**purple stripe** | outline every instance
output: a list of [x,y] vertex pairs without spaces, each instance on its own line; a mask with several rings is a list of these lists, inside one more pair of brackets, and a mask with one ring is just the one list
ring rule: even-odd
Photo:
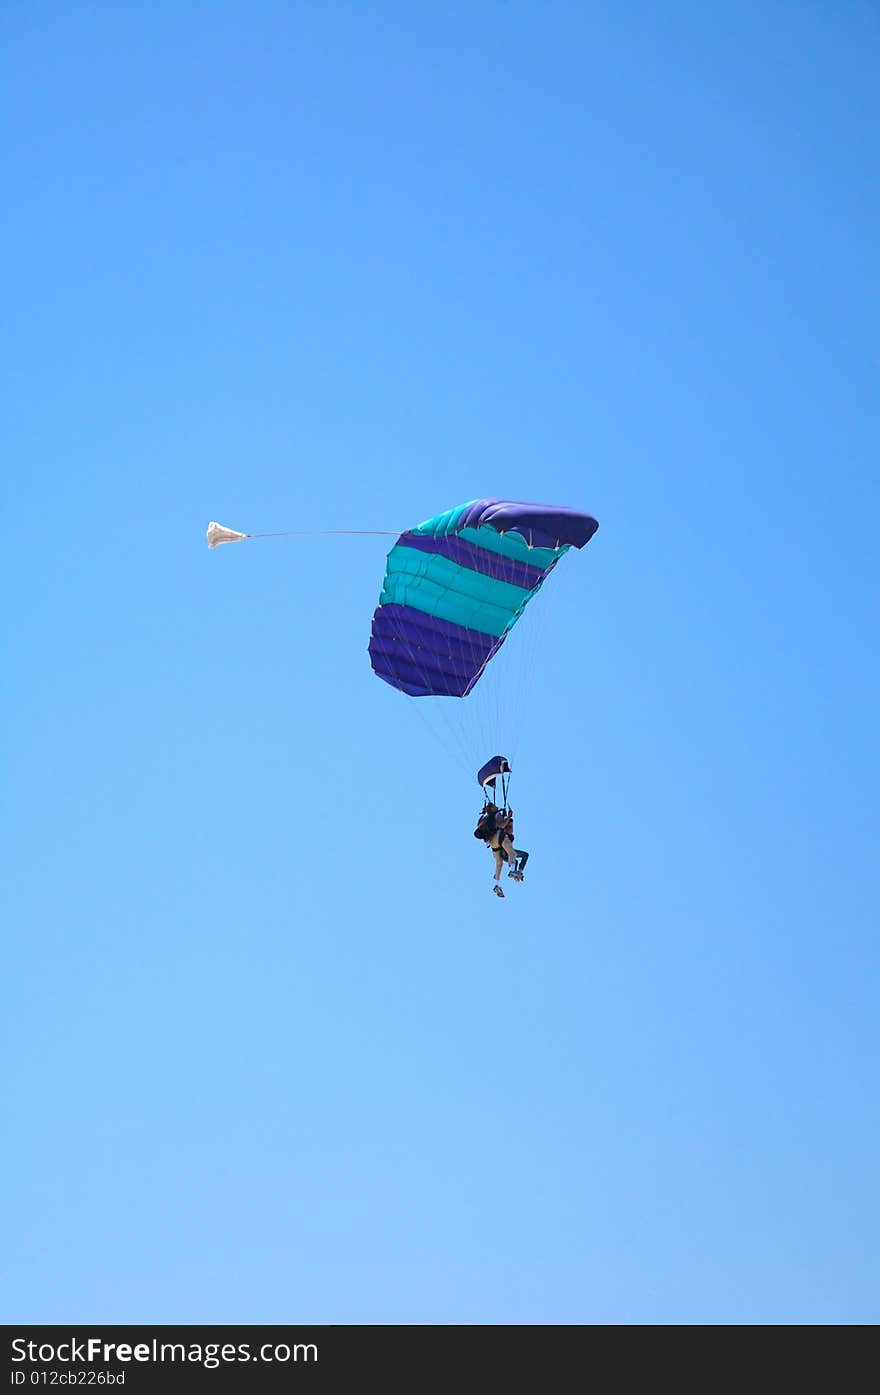
[[377,608],[373,617],[372,636],[368,647],[373,670],[388,683],[414,696],[429,695],[465,696],[503,640],[428,615],[410,606],[388,604]]
[[401,658],[394,661],[393,666],[385,668],[374,658],[373,667],[376,674],[394,687],[414,696],[437,696],[464,697],[468,690],[468,680],[440,674],[424,669]]
[[531,590],[541,583],[547,574],[547,570],[482,548],[453,534],[444,536],[422,535],[406,531],[398,540],[398,545],[444,556],[458,564],[485,575]]
[[588,542],[598,528],[598,523],[593,517],[568,508],[500,499],[481,499],[473,503],[458,521],[458,528],[488,525],[500,532],[517,531],[533,546],[556,547],[562,544],[568,544],[580,548]]
[[394,635],[413,645],[420,645],[452,656],[468,658],[477,654],[481,663],[492,651],[497,637],[431,615],[412,606],[393,603],[387,603],[376,608],[373,618],[373,634],[385,636]]
[[476,662],[472,653],[464,657],[457,658],[449,654],[418,646],[398,635],[380,636],[374,632],[369,643],[369,652],[372,658],[388,668],[393,668],[399,659],[414,663],[421,668],[468,682],[482,665],[483,660]]

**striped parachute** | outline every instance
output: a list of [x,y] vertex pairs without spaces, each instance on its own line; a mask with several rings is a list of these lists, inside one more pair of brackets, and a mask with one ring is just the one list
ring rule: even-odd
[[446,511],[403,533],[388,555],[384,585],[373,618],[369,651],[373,669],[382,680],[411,696],[467,697],[559,559],[572,547],[582,548],[594,534],[599,524],[588,515],[566,508],[497,499],[478,499]]
[[[447,731],[439,737],[459,744],[457,755],[471,773],[478,748],[480,761],[490,749],[514,752],[507,739],[517,734],[518,714],[530,677],[541,669],[527,645],[515,644],[501,663],[485,671],[560,558],[572,548],[583,548],[599,526],[593,517],[568,508],[498,499],[477,499],[450,509],[402,533],[388,555],[383,589],[373,616],[369,653],[374,672],[389,685],[412,697],[465,698],[480,684],[476,699],[467,704],[415,704],[415,709],[428,720],[439,715]],[[311,534],[342,535],[386,530],[299,530],[283,533],[243,533],[211,521],[207,531],[208,548],[242,540]],[[506,756],[495,756],[477,775],[487,798],[499,774],[505,800],[510,765]],[[468,735],[455,717],[464,710],[468,715]]]

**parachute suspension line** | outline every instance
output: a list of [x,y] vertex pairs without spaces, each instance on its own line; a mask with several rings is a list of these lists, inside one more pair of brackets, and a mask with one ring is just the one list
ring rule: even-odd
[[437,699],[414,697],[410,699],[426,726],[464,772],[471,773],[472,765],[467,747],[460,725],[455,722],[445,706],[438,705],[444,703],[443,697]]
[[[490,693],[494,701],[494,710],[490,707],[489,717],[490,723],[494,727],[489,744],[490,748],[505,750],[504,743],[505,738],[503,716],[507,685],[505,673],[505,667],[503,663],[497,666],[492,678],[494,691]],[[495,580],[506,581],[507,561],[501,553],[495,553],[494,570]],[[507,643],[506,638],[498,657],[502,655]],[[503,796],[506,803],[506,788]]]
[[516,711],[516,721],[509,744],[511,763],[517,762],[525,715],[524,710],[524,691],[533,657],[530,636],[532,629],[531,621],[533,617],[526,619],[524,616],[519,625],[525,628],[525,633],[518,634],[519,647],[516,655],[512,682],[513,686],[513,699]]
[[[497,638],[501,641],[495,655],[484,663],[480,679],[485,697],[483,738],[482,751],[505,749],[505,728],[504,715],[507,697],[506,664],[503,660],[507,637],[503,634]],[[486,552],[490,575],[496,581],[505,582],[509,580],[509,564],[502,552],[493,550]]]
[[[474,681],[474,687],[479,681],[480,691],[477,700],[480,706],[480,755],[490,749],[505,749],[508,742],[508,731],[510,692],[510,664],[507,634],[496,639],[497,649],[493,657],[480,661],[479,654],[476,659],[477,676]],[[500,552],[488,549],[485,556],[488,573],[494,581],[510,581],[510,566],[507,558]]]
[[[528,609],[543,584],[543,578],[526,599],[515,625],[511,624],[502,636],[497,656],[483,663],[472,686],[481,685],[483,726],[482,749],[494,748],[513,751],[521,736],[525,691],[534,681],[537,622]],[[494,549],[486,553],[487,571],[495,580],[517,585],[515,560]],[[526,544],[532,546],[532,537],[529,533]],[[525,624],[525,634],[520,633]],[[555,562],[547,570],[548,574]]]
[[512,765],[518,760],[520,742],[530,719],[532,695],[536,685],[537,673],[545,656],[543,650],[540,602],[537,612],[532,609],[547,578],[558,563],[559,553],[546,570],[545,576],[535,590],[517,626],[519,645],[517,653],[517,662],[514,666],[515,676],[516,728],[510,743],[510,756]]
[[431,739],[439,744],[456,765],[469,775],[472,769],[460,745],[456,746],[452,740],[449,728],[444,731],[443,727],[435,724],[429,719],[427,709],[418,698],[413,698],[409,705],[414,707],[430,735]]
[[[500,657],[502,661],[499,667],[499,734],[500,748],[506,752],[510,749],[519,719],[519,710],[517,694],[518,678],[522,661],[522,651],[521,638],[518,632],[520,621],[507,634]],[[510,581],[511,571],[510,565],[502,579]]]
[[[445,739],[441,730],[434,728],[429,720],[427,711],[422,711],[421,706],[422,699],[417,696],[412,699],[435,739],[439,737],[441,742],[449,754],[450,745],[458,745],[458,752],[452,751],[453,757],[465,770],[470,770],[470,764],[460,728],[451,723],[445,709],[441,707],[442,721],[445,726],[446,734]],[[406,652],[423,680],[426,689],[430,689],[430,681],[422,661],[416,651],[404,636],[399,626],[394,625],[394,637]]]
[[[411,698],[410,705],[414,705],[421,719],[433,737],[464,770],[469,768],[466,752],[462,750],[461,734],[449,720],[448,715],[441,706],[435,723],[430,709],[433,705],[430,698],[427,699],[427,706],[423,706],[424,699],[415,696]],[[417,651],[407,640],[397,625],[394,626],[394,637],[406,652],[423,680],[426,688],[430,687],[429,678]]]
[[[488,657],[484,658],[478,642],[471,639],[471,658],[474,675],[469,691],[469,698],[474,718],[471,728],[476,745],[472,752],[472,760],[482,760],[487,750],[497,747],[501,738],[500,727],[500,707],[503,690],[503,681],[499,667]],[[504,559],[500,553],[486,550],[485,559],[488,574],[495,580],[503,580]]]
[[[478,680],[474,679],[470,683],[465,694],[460,700],[462,704],[467,703],[467,707],[462,706],[455,715],[463,746],[467,749],[469,742],[475,739],[480,743],[481,737],[480,728],[484,715],[482,696],[473,692]],[[467,624],[464,628],[464,642],[468,647],[471,671],[478,673],[480,661],[479,644],[472,626]],[[475,753],[472,748],[468,753],[468,759],[472,766]]]
[[[500,670],[496,664],[490,674],[484,672],[482,681],[487,684],[487,716],[492,735],[485,738],[487,746],[503,749],[503,734],[501,728],[500,710],[503,687],[503,678]],[[503,561],[500,553],[490,554],[490,573],[495,581],[502,579]]]
[[517,632],[512,641],[515,650],[511,653],[510,675],[511,701],[515,714],[508,746],[512,763],[516,761],[524,716],[524,690],[534,658],[532,641],[534,633],[534,616],[525,612],[518,623]]

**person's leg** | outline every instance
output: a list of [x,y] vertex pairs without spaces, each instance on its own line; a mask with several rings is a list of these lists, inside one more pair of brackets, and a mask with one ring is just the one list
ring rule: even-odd
[[511,868],[508,875],[519,882],[523,881],[523,870],[528,859],[528,853],[523,850],[512,848],[510,856]]
[[500,880],[503,863],[502,852],[497,837],[490,846],[495,860],[495,866],[494,879],[492,889],[495,894],[500,897],[504,898],[504,892],[500,885]]

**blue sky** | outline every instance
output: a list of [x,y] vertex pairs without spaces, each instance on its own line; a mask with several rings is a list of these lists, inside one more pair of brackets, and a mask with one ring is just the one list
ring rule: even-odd
[[[5,139],[4,553],[10,662],[3,694],[5,858],[1,1307],[8,1322],[871,1323],[878,1309],[877,473],[878,21],[872,5],[524,3],[12,3],[0,22],[0,111]],[[490,893],[488,857],[470,836],[479,800],[471,771],[488,756],[477,705],[457,704],[466,759],[452,760],[421,711],[372,675],[365,648],[390,538],[318,537],[205,548],[209,518],[243,529],[398,529],[482,494],[563,503],[595,514],[601,528],[587,549],[564,560],[498,661],[509,697],[518,660],[531,680],[515,731],[514,805],[530,873],[500,904]]]

